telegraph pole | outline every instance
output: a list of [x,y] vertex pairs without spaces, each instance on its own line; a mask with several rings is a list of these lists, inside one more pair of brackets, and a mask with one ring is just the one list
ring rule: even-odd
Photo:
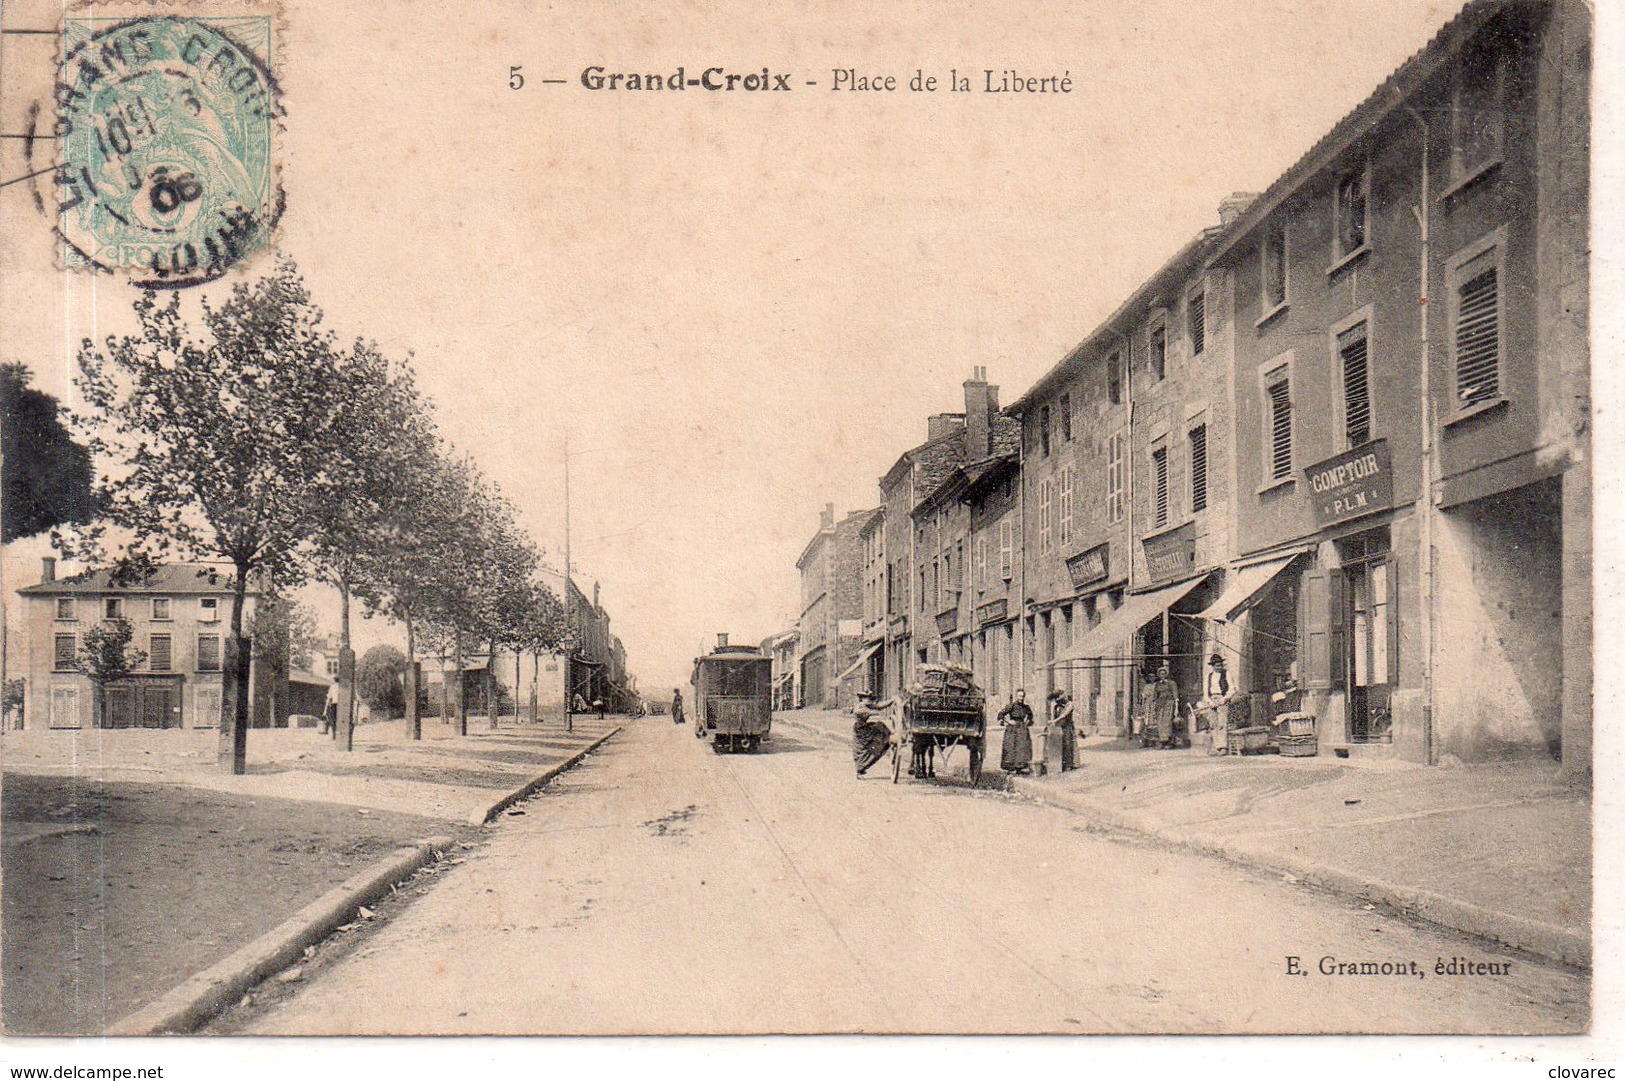
[[574,657],[576,646],[573,613],[571,552],[570,545],[570,479],[568,430],[564,437],[564,562],[563,601],[565,620],[564,653],[564,691],[565,725],[567,733],[573,731]]

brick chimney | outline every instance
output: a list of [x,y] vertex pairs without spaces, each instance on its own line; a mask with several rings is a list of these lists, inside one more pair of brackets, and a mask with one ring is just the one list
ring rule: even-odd
[[1228,226],[1247,210],[1259,193],[1254,192],[1236,192],[1222,200],[1219,206],[1219,216],[1221,226]]
[[729,635],[725,632],[718,632],[716,636],[717,640],[717,644],[716,648],[720,650],[728,648],[729,642]]
[[826,529],[833,528],[834,524],[834,503],[827,503],[820,514],[820,529]]
[[56,579],[56,558],[51,556],[42,557],[42,564],[41,583],[46,584],[53,583]]

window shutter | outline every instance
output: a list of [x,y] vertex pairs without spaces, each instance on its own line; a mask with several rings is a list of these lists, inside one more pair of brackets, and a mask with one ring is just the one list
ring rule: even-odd
[[1169,509],[1169,476],[1167,447],[1161,447],[1153,452],[1154,486],[1154,503],[1153,514],[1155,528],[1167,525]]
[[1387,640],[1384,644],[1388,651],[1388,680],[1390,685],[1398,686],[1399,682],[1400,637],[1399,632],[1400,626],[1398,588],[1398,564],[1390,561],[1386,566]]
[[1200,355],[1205,350],[1205,291],[1197,293],[1190,298],[1188,310],[1189,333],[1192,356]]
[[1207,508],[1207,453],[1205,424],[1191,429],[1189,434],[1190,452],[1192,512],[1197,514]]
[[1497,266],[1491,265],[1458,288],[1459,307],[1455,333],[1456,355],[1456,379],[1458,404],[1465,407],[1496,399],[1500,395],[1499,376],[1498,290]]
[[1329,686],[1334,689],[1344,689],[1347,684],[1348,661],[1347,650],[1347,628],[1349,617],[1349,590],[1347,577],[1341,571],[1328,574],[1327,583],[1329,591],[1328,616],[1328,664]]
[[1327,571],[1318,565],[1305,572],[1301,600],[1303,621],[1302,650],[1300,657],[1300,673],[1304,689],[1326,690],[1332,687],[1331,661],[1330,588]]
[[1338,343],[1343,372],[1345,432],[1349,448],[1360,446],[1371,439],[1371,415],[1368,370],[1368,340],[1365,326],[1361,325],[1339,336]]
[[1268,392],[1271,404],[1271,437],[1270,474],[1272,480],[1281,480],[1291,475],[1292,466],[1292,425],[1290,391],[1290,381],[1283,380],[1270,386]]

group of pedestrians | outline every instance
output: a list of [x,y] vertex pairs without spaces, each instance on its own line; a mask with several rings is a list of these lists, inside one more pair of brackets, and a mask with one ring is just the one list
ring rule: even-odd
[[[1032,707],[1027,703],[1024,689],[1018,689],[996,717],[1003,730],[1000,761],[1001,770],[1010,775],[1030,775],[1033,771],[1033,743],[1031,731],[1035,717]],[[883,757],[891,745],[892,730],[882,717],[895,705],[891,699],[880,702],[861,697],[853,709],[853,756],[857,776],[861,778]],[[1059,773],[1077,769],[1077,737],[1072,699],[1064,689],[1058,689],[1049,696],[1047,724],[1042,735],[1044,752],[1043,761],[1046,773],[1051,764]]]

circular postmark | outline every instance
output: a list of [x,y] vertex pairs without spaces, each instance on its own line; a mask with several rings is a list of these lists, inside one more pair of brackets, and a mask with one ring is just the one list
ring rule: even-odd
[[154,16],[117,20],[64,18],[63,57],[56,87],[58,165],[55,171],[57,229],[67,264],[124,272],[139,286],[174,288],[217,279],[269,244],[282,205],[273,164],[279,94],[268,64],[272,28],[269,16],[200,17]]

